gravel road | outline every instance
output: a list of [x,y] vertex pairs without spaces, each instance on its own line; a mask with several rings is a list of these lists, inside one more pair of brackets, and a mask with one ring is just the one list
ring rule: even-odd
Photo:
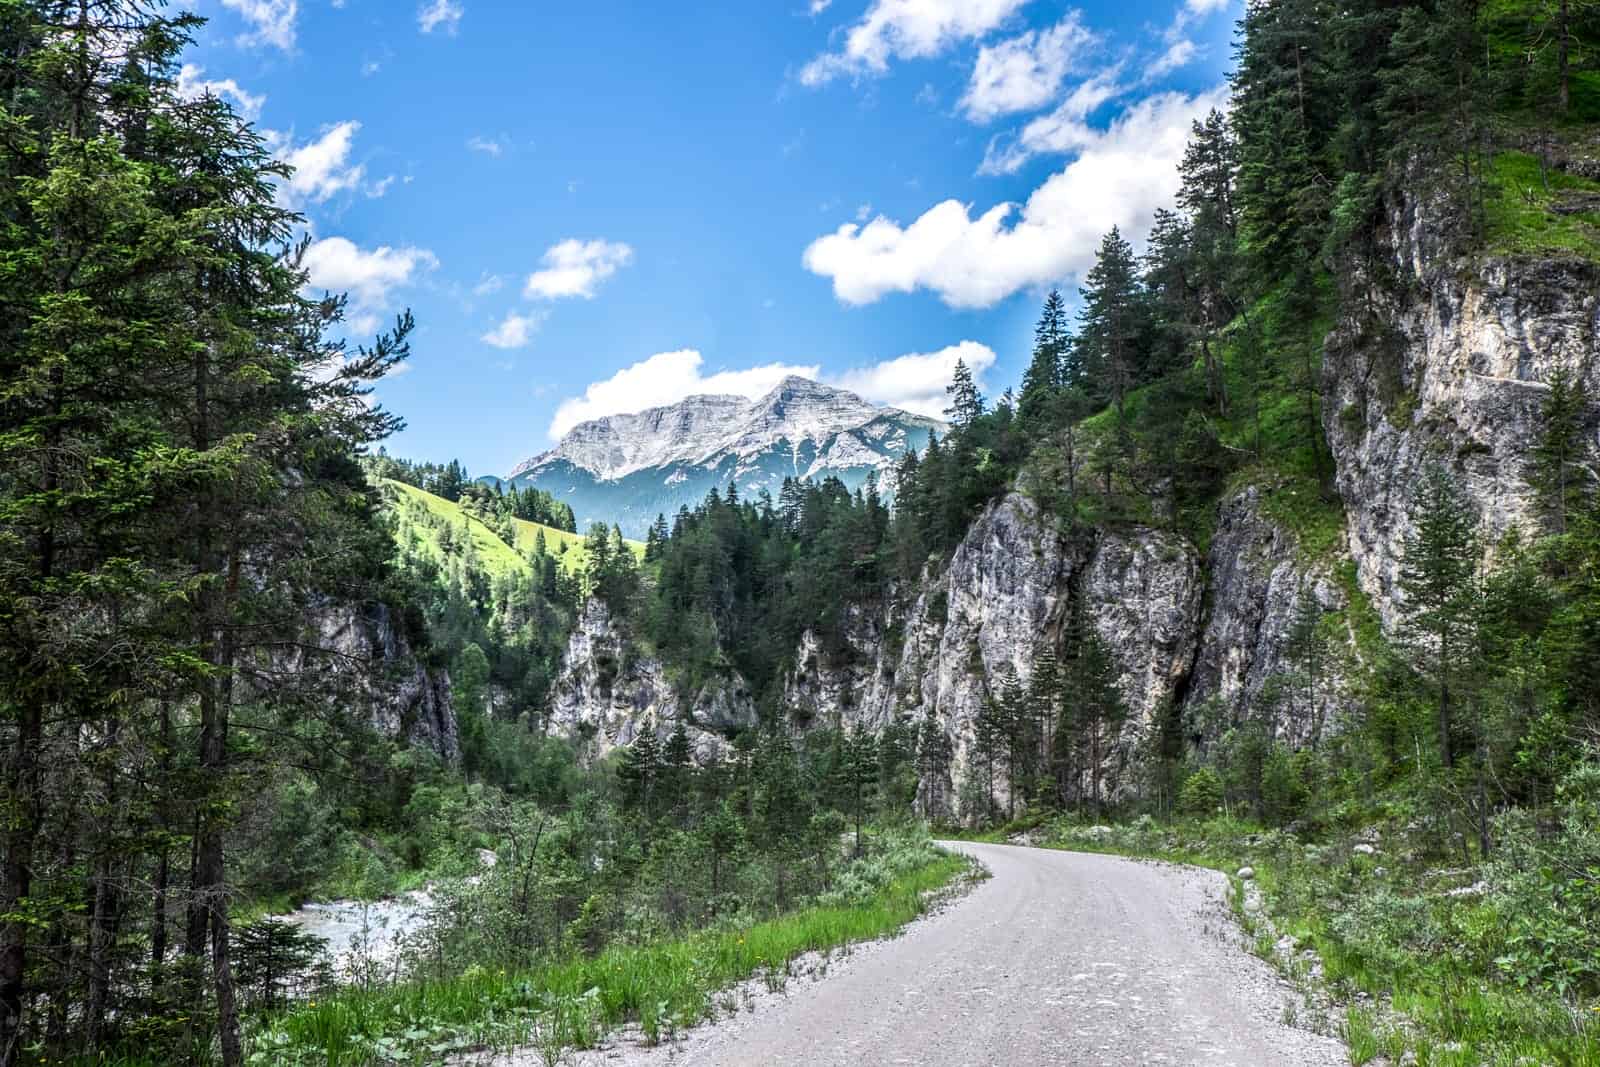
[[1284,1006],[1298,997],[1265,963],[1245,951],[1225,903],[1226,879],[1218,872],[1104,856],[1009,846],[948,842],[945,846],[975,856],[993,875],[955,905],[912,925],[901,937],[861,947],[815,980],[791,982],[784,994],[756,998],[734,1017],[698,1027],[675,1042],[650,1050],[626,1040],[582,1056],[580,1064],[613,1067],[752,1067],[870,1067],[898,1064],[938,1067],[1144,1064],[1333,1067],[1349,1063],[1341,1042],[1282,1024]]

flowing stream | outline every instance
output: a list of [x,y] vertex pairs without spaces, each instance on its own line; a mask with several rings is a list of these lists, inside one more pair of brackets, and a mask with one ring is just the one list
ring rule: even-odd
[[427,889],[410,892],[396,898],[369,902],[346,900],[307,904],[294,912],[275,917],[297,927],[300,931],[322,938],[336,973],[345,976],[371,965],[386,969],[393,964],[405,939],[425,927],[433,899]]

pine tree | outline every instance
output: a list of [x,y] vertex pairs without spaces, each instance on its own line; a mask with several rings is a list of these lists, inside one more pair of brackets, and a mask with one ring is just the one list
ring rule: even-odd
[[973,738],[968,757],[968,772],[978,776],[983,788],[984,807],[983,818],[987,820],[993,819],[998,809],[996,798],[996,783],[1004,768],[1008,737],[1006,710],[991,693],[981,702],[973,722]]
[[1025,797],[1029,793],[1033,772],[1033,755],[1037,747],[1033,731],[1033,720],[1025,693],[1014,667],[1008,663],[1002,672],[996,704],[1004,737],[1005,761],[1008,774],[1007,787],[1007,819],[1015,818],[1018,795]]
[[1593,481],[1585,439],[1585,431],[1590,412],[1586,386],[1582,378],[1573,375],[1563,367],[1557,367],[1545,382],[1548,388],[1540,413],[1539,435],[1532,454],[1528,479],[1538,494],[1539,502],[1555,534],[1566,534],[1570,517],[1582,503]]
[[1064,684],[1060,662],[1052,641],[1043,637],[1036,648],[1026,698],[1033,736],[1035,740],[1033,795],[1040,800],[1060,797],[1060,790],[1050,787],[1055,776],[1052,764],[1053,741],[1060,720]]
[[662,774],[663,764],[661,748],[653,719],[640,724],[639,731],[634,740],[623,752],[617,771],[619,782],[622,787],[624,803],[629,809],[639,811],[647,821],[653,818],[656,789]]
[[1404,539],[1400,578],[1406,632],[1422,656],[1430,661],[1436,696],[1437,735],[1441,760],[1446,769],[1455,765],[1453,683],[1464,665],[1459,661],[1468,649],[1479,550],[1476,521],[1453,478],[1436,464],[1426,471],[1412,513],[1413,528]]
[[1065,383],[1063,379],[1069,335],[1066,320],[1065,303],[1058,290],[1052,289],[1046,298],[1036,327],[1032,359],[1023,377],[1018,415],[1028,427],[1038,428],[1050,419],[1055,397]]
[[1077,654],[1070,666],[1069,688],[1074,728],[1082,744],[1089,781],[1090,802],[1098,812],[1102,810],[1105,795],[1115,783],[1105,783],[1105,767],[1128,714],[1118,683],[1119,671],[1110,649],[1093,625],[1087,625],[1078,643]]
[[1115,227],[1104,237],[1081,293],[1083,300],[1077,346],[1089,392],[1097,401],[1111,403],[1121,417],[1127,392],[1140,382],[1143,370],[1138,349],[1143,330],[1139,272],[1133,249]]
[[855,854],[862,855],[862,833],[863,823],[878,782],[878,749],[876,736],[858,724],[853,726],[844,740],[842,770],[847,792],[847,801],[854,826]]
[[935,824],[950,814],[943,788],[949,777],[953,755],[950,738],[936,718],[931,707],[924,714],[917,738],[917,768],[923,813]]
[[1320,743],[1325,716],[1321,693],[1329,651],[1327,638],[1321,633],[1322,608],[1311,591],[1305,590],[1297,600],[1286,637],[1285,656],[1296,670],[1305,701],[1310,743],[1314,750]]
[[946,390],[950,400],[944,412],[955,430],[963,430],[972,426],[984,413],[984,401],[964,360],[958,359],[953,372],[952,380]]

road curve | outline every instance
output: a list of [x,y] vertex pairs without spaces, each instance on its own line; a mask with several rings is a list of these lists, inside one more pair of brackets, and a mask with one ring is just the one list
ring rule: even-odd
[[867,949],[817,982],[804,983],[754,1013],[700,1028],[646,1057],[613,1048],[601,1061],[724,1067],[797,1064],[806,1067],[871,1067],[898,1064],[938,1067],[1141,1064],[1335,1067],[1349,1062],[1340,1042],[1283,1025],[1284,1005],[1295,997],[1266,964],[1245,952],[1224,904],[1226,879],[1216,872],[1105,856],[1010,846],[949,842],[945,846],[975,856],[993,875],[954,906],[909,928],[903,936]]

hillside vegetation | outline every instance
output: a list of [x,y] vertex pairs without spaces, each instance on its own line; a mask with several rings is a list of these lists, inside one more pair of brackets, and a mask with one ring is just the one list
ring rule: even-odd
[[[504,518],[498,521],[461,502],[452,502],[427,491],[394,479],[383,479],[382,483],[397,521],[396,539],[401,546],[426,551],[438,562],[449,553],[440,545],[443,538],[453,553],[460,531],[466,530],[478,561],[491,577],[500,578],[513,572],[529,574],[529,557],[536,554],[542,540],[544,552],[553,557],[564,572],[576,576],[585,574],[590,562],[583,535],[515,517],[510,518],[515,534],[514,544],[503,537],[507,531]],[[627,545],[637,560],[644,556],[644,544],[628,540]]]

